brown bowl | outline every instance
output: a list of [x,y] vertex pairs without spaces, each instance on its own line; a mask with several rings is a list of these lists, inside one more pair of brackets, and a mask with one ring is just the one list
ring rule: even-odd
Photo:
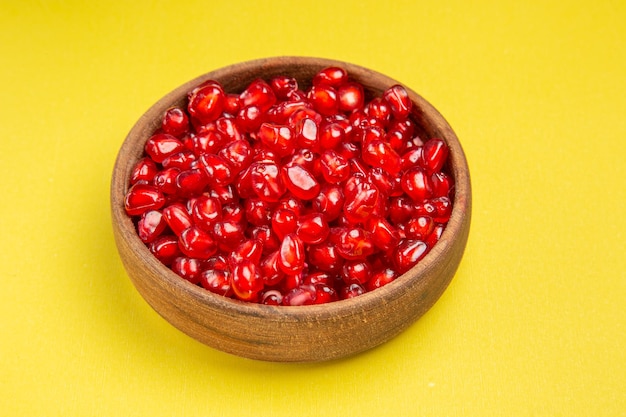
[[321,305],[291,307],[271,306],[242,302],[214,294],[182,279],[156,259],[140,239],[131,220],[124,210],[124,200],[132,168],[142,155],[144,144],[158,126],[165,110],[174,105],[183,105],[187,92],[205,80],[212,79],[221,83],[227,92],[240,92],[254,79],[288,74],[296,79],[304,90],[315,73],[328,66],[341,66],[347,70],[351,78],[363,84],[368,95],[381,95],[384,90],[398,82],[382,74],[350,63],[308,57],[278,57],[240,63],[210,72],[180,86],[153,105],[138,121],[129,133],[120,150],[113,171],[111,186],[112,223],[117,247],[127,273],[140,294],[161,316],[184,333],[212,347],[239,356],[268,361],[319,361],[340,358],[370,349],[396,336],[429,310],[448,286],[462,258],[469,232],[471,212],[471,192],[469,171],[463,150],[454,132],[439,112],[418,94],[407,88],[414,103],[412,115],[427,137],[440,137],[446,141],[450,149],[448,165],[455,183],[452,215],[439,241],[417,265],[399,278],[383,287],[354,298]]

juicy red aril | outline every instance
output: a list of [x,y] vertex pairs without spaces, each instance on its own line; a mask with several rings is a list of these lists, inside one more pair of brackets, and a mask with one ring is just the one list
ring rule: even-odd
[[217,246],[215,241],[210,234],[195,226],[191,226],[182,232],[179,237],[179,243],[180,249],[187,257],[202,259],[207,259],[215,253],[217,249]]
[[320,186],[315,177],[301,165],[292,164],[294,165],[285,165],[283,168],[283,182],[288,190],[296,197],[302,200],[311,200],[319,194]]
[[177,274],[186,280],[194,284],[198,284],[200,281],[200,276],[202,271],[202,267],[201,263],[198,259],[183,257],[176,257],[171,265],[171,269]]
[[144,153],[131,169],[124,207],[136,226],[138,235],[155,257],[187,281],[223,296],[276,306],[319,304],[355,297],[388,284],[418,263],[440,239],[452,213],[454,183],[448,160],[450,151],[444,140],[427,136],[414,117],[419,117],[406,87],[394,85],[375,97],[342,68],[334,66],[320,70],[311,80],[299,80],[286,74],[252,81],[241,93],[226,92],[220,83],[209,79],[190,91],[184,104],[166,109],[144,144]]
[[200,123],[205,124],[216,120],[221,114],[224,106],[225,94],[220,85],[214,82],[209,81],[195,89],[189,94],[187,108],[191,117],[197,119]]
[[233,266],[232,265],[230,277],[231,287],[235,294],[242,300],[250,301],[255,300],[263,289],[264,288],[263,279],[257,270],[257,266],[250,260],[243,260]]
[[162,212],[165,221],[173,232],[178,236],[180,236],[182,232],[192,226],[193,222],[188,212],[186,207],[180,203],[175,203],[164,208]]
[[424,241],[408,239],[401,242],[397,248],[394,255],[394,261],[396,269],[399,273],[403,273],[407,271],[417,264],[417,262],[426,254],[428,247]]
[[182,136],[189,131],[189,119],[186,113],[182,109],[174,107],[167,110],[164,115],[162,121],[162,128],[165,133],[178,137]]
[[131,173],[130,184],[132,185],[140,181],[144,181],[151,182],[158,171],[158,168],[155,162],[149,157],[144,157],[137,162],[133,169]]
[[412,102],[409,97],[408,92],[403,86],[395,85],[386,90],[383,94],[383,97],[389,104],[391,112],[395,118],[400,120],[405,119],[409,116],[412,108]]
[[182,142],[174,136],[163,133],[157,133],[148,139],[144,148],[147,155],[156,163],[162,163],[164,159],[171,155],[183,150],[184,146]]
[[432,138],[423,145],[422,164],[428,173],[434,173],[440,171],[447,160],[448,152],[448,147],[444,141],[438,138]]
[[156,187],[151,185],[140,183],[135,183],[128,191],[125,197],[125,209],[128,215],[133,216],[140,215],[149,210],[155,210],[161,208],[165,203],[165,197],[161,191]]
[[279,251],[278,265],[285,274],[292,275],[296,274],[302,271],[305,265],[305,251],[304,244],[300,238],[294,233],[289,233],[283,239]]
[[145,243],[149,243],[156,239],[166,229],[167,225],[161,212],[157,210],[151,210],[142,214],[142,215],[137,224],[137,229],[140,239]]

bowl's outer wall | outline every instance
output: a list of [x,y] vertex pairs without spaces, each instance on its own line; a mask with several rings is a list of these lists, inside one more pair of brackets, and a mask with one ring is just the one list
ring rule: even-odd
[[385,89],[398,82],[374,71],[349,63],[324,59],[297,57],[278,57],[247,62],[216,70],[186,83],[161,99],[138,120],[121,147],[114,168],[111,185],[111,206],[114,237],[124,266],[136,289],[155,311],[180,330],[203,343],[226,352],[249,358],[272,361],[318,361],[340,358],[372,348],[399,334],[420,317],[437,301],[452,279],[461,260],[468,238],[471,214],[471,187],[467,161],[456,135],[442,116],[423,98],[407,87],[414,103],[413,116],[422,127],[426,137],[443,137],[450,149],[449,163],[455,182],[455,193],[452,216],[440,240],[419,264],[397,280],[377,290],[352,299],[318,306],[276,307],[240,302],[213,294],[183,280],[157,260],[139,239],[133,223],[124,211],[123,203],[132,167],[142,155],[145,142],[158,126],[163,112],[172,105],[184,105],[187,92],[205,80],[212,79],[220,82],[228,92],[241,92],[253,79],[284,75],[294,75],[302,89],[317,71],[332,65],[341,66],[347,70],[351,78],[363,84],[371,96],[380,95]]

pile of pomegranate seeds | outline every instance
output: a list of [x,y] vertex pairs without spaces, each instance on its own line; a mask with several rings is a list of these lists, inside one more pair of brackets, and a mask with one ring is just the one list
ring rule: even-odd
[[317,73],[306,91],[301,90],[296,79],[283,75],[268,80],[256,79],[240,94],[227,93],[217,81],[206,81],[188,93],[186,108],[169,108],[162,117],[162,126],[145,143],[145,155],[133,168],[124,209],[135,220],[138,235],[154,255],[181,277],[212,292],[245,301],[284,306],[319,304],[354,297],[389,283],[414,266],[439,239],[452,211],[453,180],[444,168],[448,154],[447,144],[439,138],[421,139],[411,115],[412,103],[405,88],[397,84],[367,103],[362,84],[352,81],[344,69],[332,66]]

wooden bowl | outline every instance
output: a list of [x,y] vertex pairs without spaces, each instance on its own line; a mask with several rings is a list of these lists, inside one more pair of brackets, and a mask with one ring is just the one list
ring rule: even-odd
[[120,150],[113,171],[111,186],[111,207],[114,236],[124,267],[137,290],[155,311],[181,331],[207,345],[239,356],[268,361],[320,361],[340,358],[370,349],[399,334],[431,308],[449,284],[461,260],[469,233],[471,210],[471,195],[469,171],[463,150],[454,132],[438,111],[419,95],[407,88],[414,103],[412,115],[427,137],[440,137],[446,141],[450,149],[448,165],[456,183],[452,215],[439,241],[415,267],[388,285],[354,298],[321,305],[292,307],[264,305],[242,302],[214,294],[182,279],[156,259],[139,238],[132,221],[125,212],[123,204],[131,169],[142,155],[145,142],[159,125],[161,116],[168,107],[184,104],[187,91],[209,78],[219,81],[227,92],[240,92],[253,80],[260,77],[267,79],[276,75],[290,75],[297,79],[302,89],[307,88],[312,76],[321,69],[332,65],[344,67],[353,79],[363,84],[369,97],[382,94],[384,90],[398,82],[382,74],[350,63],[306,57],[277,57],[241,63],[213,71],[188,82],[168,94],[151,107],[138,121],[129,133]]

